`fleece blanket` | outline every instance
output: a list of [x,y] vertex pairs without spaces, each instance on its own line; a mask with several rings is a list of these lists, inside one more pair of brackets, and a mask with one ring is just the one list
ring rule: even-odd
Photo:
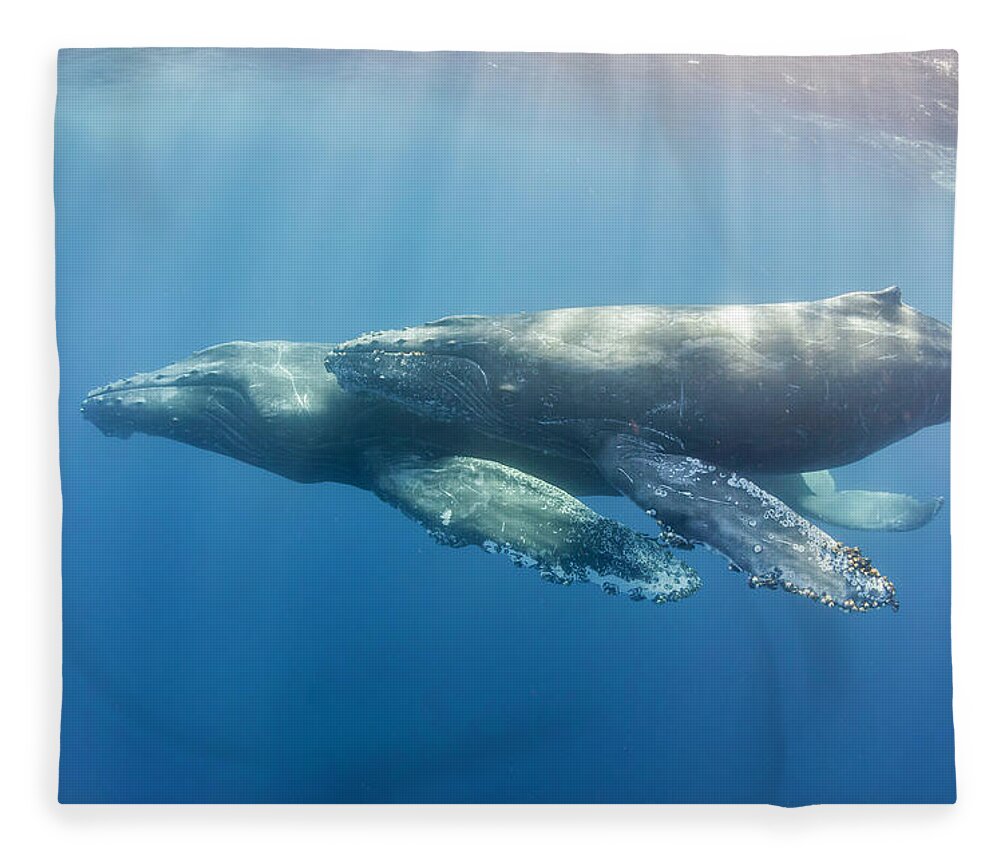
[[949,803],[955,799],[949,624],[950,300],[958,60],[949,50],[836,58],[212,49],[76,49],[60,52],[55,141],[64,597],[63,705],[59,797],[63,803]]

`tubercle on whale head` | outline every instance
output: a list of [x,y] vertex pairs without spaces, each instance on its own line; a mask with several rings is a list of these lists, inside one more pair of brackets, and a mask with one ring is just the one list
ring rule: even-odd
[[[267,468],[285,452],[307,450],[312,440],[332,441],[340,414],[358,411],[321,365],[328,345],[269,342],[229,342],[204,349],[152,372],[142,372],[90,391],[79,406],[83,417],[107,435],[127,438],[134,433],[164,437],[240,459]],[[297,454],[281,461],[303,459]]]
[[80,406],[80,413],[106,435],[127,438],[136,433],[172,437],[189,435],[193,439],[208,438],[208,422],[197,428],[192,426],[192,417],[201,414],[206,416],[212,402],[233,410],[243,394],[214,371],[207,371],[203,365],[187,360],[168,365],[156,371],[138,373],[89,391]]

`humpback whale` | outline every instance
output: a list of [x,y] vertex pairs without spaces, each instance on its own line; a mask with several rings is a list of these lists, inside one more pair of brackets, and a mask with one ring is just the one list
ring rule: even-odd
[[348,392],[371,395],[443,424],[463,425],[551,457],[591,462],[609,484],[650,513],[675,545],[703,544],[720,552],[757,587],[782,588],[852,612],[896,604],[894,586],[855,548],[845,547],[748,476],[814,472],[856,461],[922,428],[950,419],[950,328],[904,304],[897,286],[876,292],[847,294],[819,301],[776,304],[704,306],[631,306],[566,309],[490,317],[448,317],[425,325],[368,334],[336,346],[324,360]]
[[91,391],[80,406],[84,417],[109,436],[127,438],[134,433],[160,436],[228,456],[300,482],[336,481],[370,491],[425,527],[433,538],[453,548],[471,545],[509,556],[517,565],[536,569],[545,580],[564,584],[589,580],[599,583],[605,592],[658,603],[678,600],[695,592],[701,582],[693,568],[676,558],[664,543],[596,513],[568,492],[601,492],[606,485],[598,473],[542,457],[530,449],[518,449],[459,426],[444,432],[431,421],[415,419],[400,408],[347,393],[322,365],[331,345],[273,341],[223,343],[157,370],[138,374]]

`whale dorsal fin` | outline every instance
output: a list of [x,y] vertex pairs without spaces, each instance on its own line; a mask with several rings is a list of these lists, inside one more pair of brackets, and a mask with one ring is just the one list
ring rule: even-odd
[[881,316],[885,314],[892,314],[903,306],[901,289],[896,285],[892,285],[884,289],[875,291],[858,291],[847,293],[831,298],[830,301],[838,303],[856,314]]
[[902,298],[901,289],[896,285],[892,285],[882,290],[870,293],[871,297],[882,304],[888,306],[900,306],[902,303]]

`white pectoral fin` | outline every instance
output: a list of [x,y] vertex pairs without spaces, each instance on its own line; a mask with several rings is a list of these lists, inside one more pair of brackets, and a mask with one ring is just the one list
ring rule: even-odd
[[894,531],[906,531],[919,528],[928,523],[938,512],[944,503],[942,498],[920,500],[909,495],[872,490],[837,490],[834,478],[829,471],[782,476],[768,476],[760,480],[762,484],[779,495],[794,509],[804,515],[816,518],[830,525],[859,530]]
[[425,527],[433,538],[446,545],[456,547],[476,545],[492,553],[507,554],[517,565],[537,569],[545,579],[567,584],[577,580],[598,582],[608,594],[623,593],[637,600],[647,599],[660,603],[681,599],[695,592],[701,583],[696,572],[655,539],[601,516],[562,490],[535,477],[493,461],[457,456],[433,459],[410,457],[386,461],[377,471],[374,489],[379,496]]

